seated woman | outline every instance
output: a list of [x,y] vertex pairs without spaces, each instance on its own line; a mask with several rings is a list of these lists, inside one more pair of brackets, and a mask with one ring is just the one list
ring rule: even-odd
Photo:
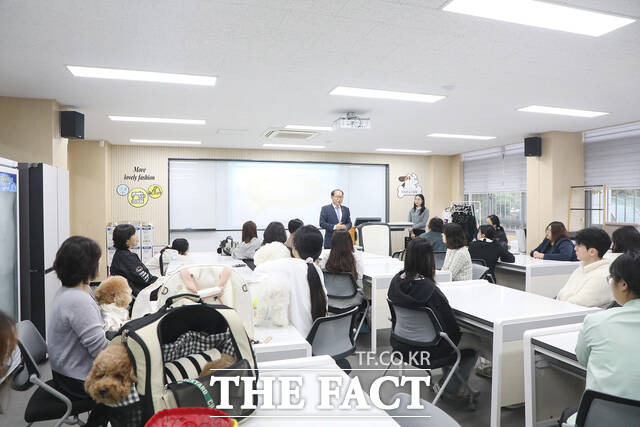
[[515,256],[494,240],[495,234],[494,226],[485,224],[481,225],[478,233],[477,240],[469,243],[468,249],[472,259],[479,259],[483,260],[488,268],[490,273],[494,273],[495,266],[499,260],[503,262],[511,263],[515,262]]
[[442,269],[444,271],[450,271],[452,275],[452,281],[472,280],[472,263],[470,254],[466,244],[466,239],[463,228],[458,223],[448,223],[444,229],[444,242],[447,249]]
[[292,251],[293,247],[293,241],[295,233],[298,229],[304,225],[303,221],[299,219],[296,218],[289,221],[287,228],[289,232],[289,236],[286,241],[284,245]]
[[612,242],[611,253],[605,254],[604,258],[611,262],[623,253],[629,251],[636,251],[640,252],[640,233],[635,226],[627,225],[628,226],[623,226],[615,230],[612,234],[611,238]]
[[20,353],[17,344],[17,333],[15,324],[12,318],[0,311],[0,417],[3,412],[3,407],[6,407],[6,400],[8,396],[7,378],[12,364],[16,359],[20,357]]
[[248,221],[243,224],[241,237],[241,241],[237,247],[232,250],[232,256],[237,259],[253,259],[256,251],[260,248],[260,241],[257,236],[257,225],[252,221]]
[[170,262],[177,259],[178,256],[186,256],[189,250],[189,244],[187,240],[183,238],[175,238],[171,245],[165,247],[157,254],[145,262],[145,264],[149,271],[153,276],[163,276],[166,274],[167,268]]
[[[459,371],[464,381],[468,380],[476,361],[478,353],[472,347],[471,343],[476,341],[472,338],[469,342],[469,346],[464,343],[460,344],[462,335],[453,312],[446,297],[438,287],[435,281],[435,262],[432,245],[428,239],[418,239],[411,240],[408,246],[404,262],[404,269],[395,275],[391,281],[388,292],[388,297],[393,303],[406,308],[418,308],[427,307],[432,309],[443,330],[456,345],[462,350],[467,348],[471,350],[463,353]],[[452,348],[442,339],[437,347],[429,351],[431,360],[445,357],[452,352]],[[461,383],[454,377],[447,386],[446,392],[450,397],[463,392]],[[421,350],[396,341],[392,338],[392,348],[401,352],[413,352]],[[428,365],[423,367],[429,369]]]
[[[96,242],[88,238],[80,236],[72,236],[63,242],[56,255],[53,267],[62,285],[54,297],[47,330],[48,353],[54,382],[57,389],[70,396],[80,399],[90,399],[84,389],[84,382],[98,353],[108,345],[102,325],[102,319],[100,309],[89,287],[89,282],[97,276],[101,250]],[[97,425],[88,421],[86,425]]]
[[505,233],[504,228],[500,225],[500,221],[498,216],[494,215],[489,215],[486,219],[486,224],[492,226],[495,230],[495,234],[493,240],[499,244],[499,245],[508,250],[509,248],[508,240]]
[[626,252],[611,263],[609,270],[609,281],[614,298],[622,306],[591,314],[585,317],[576,346],[576,356],[580,364],[586,367],[586,388],[624,398],[640,400],[640,388],[638,384],[640,377],[640,366],[635,355],[640,354],[640,340],[635,338],[640,327],[640,260],[640,252]]
[[570,236],[563,223],[558,221],[552,221],[547,227],[545,231],[545,238],[539,246],[530,253],[531,256],[538,259],[542,259],[564,261],[577,261],[574,244],[571,242]]
[[285,229],[282,223],[278,222],[271,222],[266,228],[264,233],[262,246],[254,253],[254,262],[256,266],[268,261],[283,258],[291,258],[291,253],[288,248],[284,245],[287,239]]
[[347,231],[342,230],[338,230],[333,233],[331,241],[331,247],[329,256],[321,261],[320,266],[329,273],[351,273],[353,277],[357,280],[362,278],[362,270],[363,272],[361,254],[354,250],[353,243],[351,236]]
[[438,217],[434,217],[429,220],[428,226],[428,231],[424,233],[418,237],[423,238],[430,240],[432,244],[434,252],[446,252],[446,247],[443,241],[443,235],[444,223],[442,219]]
[[327,316],[327,300],[322,271],[315,263],[322,251],[324,239],[320,231],[314,225],[306,225],[297,230],[294,239],[294,258],[282,258],[258,265],[254,271],[256,277],[265,274],[276,274],[283,278],[283,282],[288,285],[290,299],[288,316],[291,324],[304,336],[308,335],[316,318]]
[[121,224],[116,226],[113,232],[113,241],[116,251],[111,262],[110,275],[119,275],[126,278],[131,286],[133,295],[136,296],[143,289],[157,280],[157,277],[151,274],[146,266],[142,262],[137,254],[133,253],[129,249],[138,245],[139,240],[134,226],[129,224]]

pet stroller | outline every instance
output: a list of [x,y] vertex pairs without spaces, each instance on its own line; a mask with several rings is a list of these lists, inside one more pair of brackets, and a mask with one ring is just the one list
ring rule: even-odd
[[[220,403],[220,382],[210,385],[211,377],[234,376],[251,378],[255,390],[258,376],[255,357],[246,331],[236,311],[227,306],[206,304],[195,294],[182,294],[167,298],[163,306],[156,312],[127,323],[120,329],[120,335],[112,340],[124,343],[133,364],[137,379],[131,393],[120,407],[111,409],[111,424],[115,426],[140,427],[156,413],[164,409],[183,407],[214,407]],[[244,402],[244,385],[240,380],[239,385],[229,384],[229,401],[233,408],[224,410],[232,417],[240,421],[254,413],[255,409],[241,409]],[[223,353],[232,356],[236,361],[230,367],[198,377],[205,363],[220,358]],[[256,395],[253,404],[257,403]]]

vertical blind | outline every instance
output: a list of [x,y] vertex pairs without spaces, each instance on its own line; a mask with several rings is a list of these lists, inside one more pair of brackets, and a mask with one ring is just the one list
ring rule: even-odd
[[524,143],[500,147],[463,154],[464,182],[464,193],[487,193],[521,191],[526,191],[526,160],[524,156]]

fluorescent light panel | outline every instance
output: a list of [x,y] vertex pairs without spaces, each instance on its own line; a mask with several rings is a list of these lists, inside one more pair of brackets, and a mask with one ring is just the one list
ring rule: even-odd
[[308,145],[286,144],[276,144],[266,143],[262,145],[264,146],[262,147],[276,148],[293,148],[314,149],[322,149],[326,148],[326,146],[318,145]]
[[169,144],[192,145],[199,145],[203,143],[200,141],[196,141],[174,140],[166,140],[146,139],[130,139],[130,143],[138,143],[161,144]]
[[533,105],[521,108],[516,111],[537,113],[558,115],[578,117],[585,117],[590,118],[597,117],[610,114],[606,112],[603,112],[584,110],[564,108],[544,106]]
[[166,73],[158,72],[129,70],[119,69],[76,66],[67,65],[67,67],[72,74],[77,77],[79,77],[139,81],[181,84],[193,85],[214,86],[218,77],[210,76]]
[[535,0],[453,0],[442,9],[446,11],[537,27],[597,37],[627,25],[635,21],[634,19],[622,17]]
[[429,153],[432,151],[430,150],[425,150],[405,149],[381,148],[377,148],[376,151],[381,152],[392,152],[405,153],[424,154]]
[[497,138],[493,136],[482,136],[470,135],[458,134],[436,133],[432,133],[426,136],[430,137],[443,138],[459,139],[482,140],[489,140]]
[[370,98],[396,100],[429,103],[433,103],[441,100],[445,98],[445,96],[415,93],[381,90],[338,86],[330,92],[330,95],[348,96]]
[[180,119],[162,118],[140,117],[120,116],[116,116],[110,115],[109,118],[113,121],[133,122],[156,123],[178,124],[195,125],[205,125],[207,121],[198,119]]
[[284,129],[297,130],[319,131],[332,131],[333,129],[332,127],[326,126],[320,126],[298,125],[286,125]]

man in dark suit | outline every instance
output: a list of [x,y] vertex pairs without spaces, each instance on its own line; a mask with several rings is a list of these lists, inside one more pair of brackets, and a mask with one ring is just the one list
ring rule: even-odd
[[343,196],[343,191],[336,189],[331,192],[332,204],[327,205],[322,207],[319,221],[320,227],[325,230],[324,247],[328,249],[331,247],[331,240],[334,230],[349,230],[352,226],[349,208],[342,206]]

